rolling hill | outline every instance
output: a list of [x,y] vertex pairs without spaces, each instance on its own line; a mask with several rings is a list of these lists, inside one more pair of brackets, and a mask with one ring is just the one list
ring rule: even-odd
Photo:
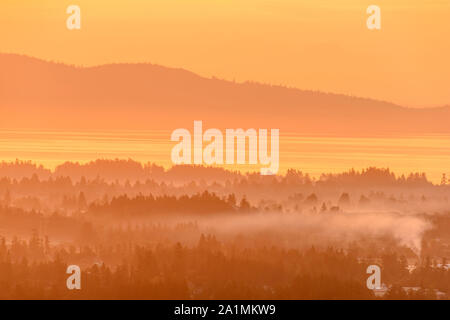
[[31,129],[63,130],[164,129],[171,130],[182,127],[192,129],[193,120],[203,120],[204,128],[279,128],[284,131],[313,134],[329,134],[359,136],[376,134],[409,133],[450,133],[450,107],[412,109],[385,102],[342,95],[316,92],[249,82],[239,83],[201,77],[189,71],[148,64],[115,64],[92,67],[78,67],[45,61],[30,57],[10,54],[0,54],[0,126],[4,129],[26,128]]

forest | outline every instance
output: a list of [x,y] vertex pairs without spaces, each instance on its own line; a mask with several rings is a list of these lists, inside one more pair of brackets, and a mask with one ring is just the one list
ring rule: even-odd
[[[67,163],[51,171],[28,162],[2,163],[0,169],[0,299],[376,299],[447,299],[450,288],[450,213],[448,201],[450,185],[433,185],[421,172],[398,177],[387,169],[369,168],[362,171],[351,170],[340,174],[324,174],[318,179],[300,171],[290,170],[283,175],[271,176],[233,172],[224,169],[184,166],[167,169],[150,164],[143,165],[131,160],[99,160],[88,164]],[[380,265],[382,289],[370,291],[366,285],[368,265]],[[79,265],[81,270],[81,290],[67,290],[68,265]]]

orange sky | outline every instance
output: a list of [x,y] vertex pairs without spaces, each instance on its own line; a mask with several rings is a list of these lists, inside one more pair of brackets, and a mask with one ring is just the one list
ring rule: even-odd
[[[167,66],[181,67],[205,76],[211,76],[240,81],[249,80],[294,86],[299,88],[344,93],[387,100],[410,106],[430,106],[450,104],[450,59],[450,1],[446,0],[327,0],[121,0],[70,0],[0,0],[0,52],[18,53],[75,64],[88,65],[112,62],[151,62]],[[79,32],[66,30],[66,7],[71,4],[80,5],[82,12],[82,28]],[[380,5],[382,12],[382,30],[372,32],[366,28],[366,7],[371,4]]]

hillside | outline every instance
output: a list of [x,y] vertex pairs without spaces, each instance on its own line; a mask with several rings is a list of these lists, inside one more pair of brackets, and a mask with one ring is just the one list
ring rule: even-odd
[[83,68],[48,62],[24,56],[5,54],[0,54],[0,126],[5,129],[29,128],[36,129],[74,130],[89,129],[103,130],[122,129],[174,129],[182,126],[192,130],[193,120],[203,120],[204,127],[231,128],[237,127],[250,128],[275,128],[296,133],[361,135],[391,133],[450,133],[450,107],[419,109],[411,109],[381,101],[253,83],[237,83],[221,80],[204,78],[188,71],[149,64],[117,64]]

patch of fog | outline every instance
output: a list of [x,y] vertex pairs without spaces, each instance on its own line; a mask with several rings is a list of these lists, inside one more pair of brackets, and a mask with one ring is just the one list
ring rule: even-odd
[[310,213],[265,213],[242,215],[225,215],[203,218],[196,220],[200,229],[222,236],[235,236],[239,235],[254,236],[258,234],[264,234],[267,240],[272,234],[273,238],[277,237],[280,242],[286,239],[301,241],[300,239],[307,239],[311,241],[318,241],[323,244],[335,241],[356,241],[363,238],[372,238],[390,236],[398,241],[400,245],[408,247],[416,253],[420,255],[422,238],[425,231],[431,228],[431,224],[420,216],[389,212],[342,212],[337,214],[333,213],[314,214]]

